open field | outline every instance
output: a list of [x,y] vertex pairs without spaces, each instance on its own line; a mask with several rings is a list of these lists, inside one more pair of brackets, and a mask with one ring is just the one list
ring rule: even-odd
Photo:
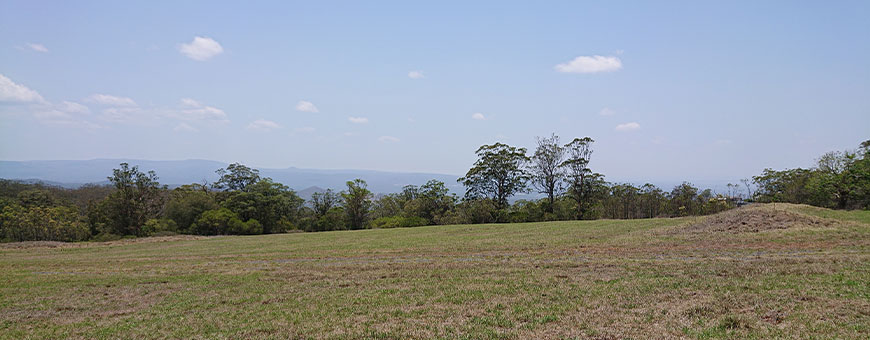
[[804,206],[777,204],[745,208],[709,218],[614,220],[493,225],[469,225],[235,237],[168,237],[106,243],[58,244],[52,243],[0,245],[0,338],[395,338],[594,338],[869,338],[870,326],[870,211],[836,212]]

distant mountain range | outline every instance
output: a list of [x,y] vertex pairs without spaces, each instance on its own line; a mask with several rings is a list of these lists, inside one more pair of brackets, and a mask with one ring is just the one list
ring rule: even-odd
[[[42,182],[46,184],[70,188],[74,188],[89,183],[108,184],[107,177],[123,162],[137,166],[142,171],[154,170],[158,175],[160,183],[173,187],[194,183],[211,183],[219,179],[215,172],[218,168],[225,168],[228,163],[206,160],[187,160],[161,161],[126,159],[95,159],[87,160],[4,161],[0,161],[0,178],[11,179],[27,182]],[[454,175],[427,173],[413,173],[361,170],[341,170],[303,169],[291,167],[282,169],[259,168],[261,176],[269,177],[296,190],[300,197],[308,200],[313,193],[331,189],[338,191],[345,189],[347,181],[359,178],[367,182],[369,190],[376,194],[382,194],[399,192],[403,186],[410,184],[421,185],[429,180],[434,179],[444,182],[451,191],[461,197],[465,190],[456,180],[459,176]],[[727,180],[699,180],[689,181],[702,189],[709,188],[720,193],[725,193]],[[660,180],[651,182],[668,191],[681,182],[676,180]],[[536,193],[516,195],[512,200],[539,198],[543,196]],[[647,181],[624,180],[608,178],[613,182],[629,182],[639,186]],[[740,183],[736,179],[732,183]]]
[[[107,178],[120,163],[125,162],[144,171],[154,170],[159,178],[159,182],[173,187],[193,183],[213,182],[219,178],[214,171],[220,168],[224,168],[229,164],[210,160],[191,160],[161,161],[126,159],[96,159],[88,160],[4,161],[0,161],[0,178],[20,180],[31,182],[41,181],[47,184],[69,187],[77,187],[83,184],[94,183],[108,183]],[[390,193],[400,191],[403,186],[409,184],[420,185],[431,179],[441,180],[455,193],[464,192],[462,186],[455,181],[459,176],[443,174],[390,172],[365,170],[339,170],[303,169],[291,167],[282,169],[259,168],[261,177],[269,177],[298,191],[303,198],[308,198],[312,193],[332,189],[338,191],[344,189],[347,181],[359,178],[367,182],[369,190],[375,193]]]

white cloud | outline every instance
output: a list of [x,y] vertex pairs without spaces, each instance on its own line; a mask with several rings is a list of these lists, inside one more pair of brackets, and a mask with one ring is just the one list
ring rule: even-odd
[[555,69],[560,72],[567,73],[592,73],[616,71],[622,68],[622,64],[619,58],[615,57],[608,57],[596,55],[592,56],[579,56],[569,62],[556,65]]
[[310,112],[315,113],[319,112],[318,108],[312,103],[308,101],[299,101],[297,105],[296,106],[296,110],[304,112]]
[[179,51],[186,56],[194,60],[201,61],[207,60],[223,52],[222,46],[216,41],[211,38],[196,36],[190,44],[179,44]]
[[486,118],[483,114],[478,112],[471,115],[471,118],[477,120],[485,120]]
[[411,71],[408,73],[408,77],[412,79],[420,79],[425,77],[422,71]]
[[348,117],[348,120],[353,123],[357,124],[361,124],[368,123],[368,118],[362,117]]
[[42,123],[63,125],[75,127],[94,128],[98,128],[101,126],[85,120],[83,116],[90,115],[90,111],[88,107],[74,102],[64,101],[60,104],[54,105],[37,105],[34,109],[33,116]]
[[199,130],[195,128],[186,123],[181,122],[183,123],[178,124],[173,130],[177,132],[196,132]]
[[615,127],[616,132],[617,131],[632,131],[640,129],[640,125],[636,122],[630,122],[628,123],[620,124]]
[[43,103],[45,101],[41,95],[35,91],[30,89],[23,85],[17,84],[2,74],[0,74],[0,102],[21,103]]
[[249,130],[270,131],[274,129],[278,129],[282,127],[275,122],[267,120],[262,119],[258,119],[250,123],[247,127],[248,131]]
[[100,118],[107,121],[118,123],[143,123],[151,120],[155,117],[148,115],[146,111],[138,107],[111,107],[103,110]]
[[609,108],[605,107],[599,111],[599,115],[604,116],[610,116],[616,114],[616,111],[613,110]]
[[48,50],[44,45],[35,43],[27,43],[27,46],[31,49],[38,52],[46,53],[49,51]]
[[227,115],[223,110],[212,106],[205,105],[193,99],[187,98],[183,98],[181,101],[181,108],[177,110],[169,110],[166,115],[178,119],[189,121],[203,121],[224,122],[228,122]]
[[137,106],[137,103],[133,99],[125,97],[121,97],[103,94],[94,94],[84,99],[84,101],[91,103],[108,106],[125,107],[130,107]]
[[189,98],[183,98],[179,101],[181,101],[182,106],[193,107],[201,107],[202,105],[201,103],[193,99]]
[[74,102],[67,101],[63,101],[62,103],[57,105],[59,109],[65,112],[74,113],[85,114],[89,114],[90,110],[87,106]]
[[397,138],[392,136],[380,136],[378,139],[378,141],[386,143],[393,143],[401,141]]

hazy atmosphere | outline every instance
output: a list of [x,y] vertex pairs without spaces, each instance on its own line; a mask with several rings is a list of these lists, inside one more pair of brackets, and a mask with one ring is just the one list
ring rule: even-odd
[[809,167],[825,151],[853,148],[870,133],[870,5],[867,1],[809,2],[733,2],[707,5],[695,2],[617,3],[562,2],[543,6],[509,2],[365,3],[358,2],[252,3],[230,8],[211,2],[78,2],[0,1],[0,160],[31,160],[115,158],[160,160],[203,159],[273,168],[365,169],[462,175],[475,160],[474,150],[480,145],[499,141],[532,149],[536,136],[593,137],[597,143],[591,167],[607,175],[609,180],[645,181],[712,180],[733,181],[759,173],[763,168]]
[[0,1],[0,339],[423,339],[540,340],[595,339],[870,339],[870,1],[214,1]]

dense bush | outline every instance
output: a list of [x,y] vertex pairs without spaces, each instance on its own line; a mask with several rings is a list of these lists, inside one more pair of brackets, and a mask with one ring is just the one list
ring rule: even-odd
[[178,231],[178,227],[175,221],[171,219],[149,219],[142,228],[144,235],[151,236],[161,235],[176,234]]
[[429,224],[428,220],[424,218],[416,216],[407,217],[403,216],[391,216],[387,217],[381,217],[371,221],[369,226],[372,228],[387,228],[410,227],[424,226]]
[[0,215],[0,239],[7,241],[82,241],[90,238],[90,231],[75,208],[62,206],[52,207],[45,207],[37,206],[25,207],[17,206],[6,206]]
[[198,220],[192,225],[191,229],[195,234],[202,235],[245,235],[260,234],[264,231],[262,225],[255,219],[253,219],[243,222],[236,213],[226,208],[214,209],[202,213]]

